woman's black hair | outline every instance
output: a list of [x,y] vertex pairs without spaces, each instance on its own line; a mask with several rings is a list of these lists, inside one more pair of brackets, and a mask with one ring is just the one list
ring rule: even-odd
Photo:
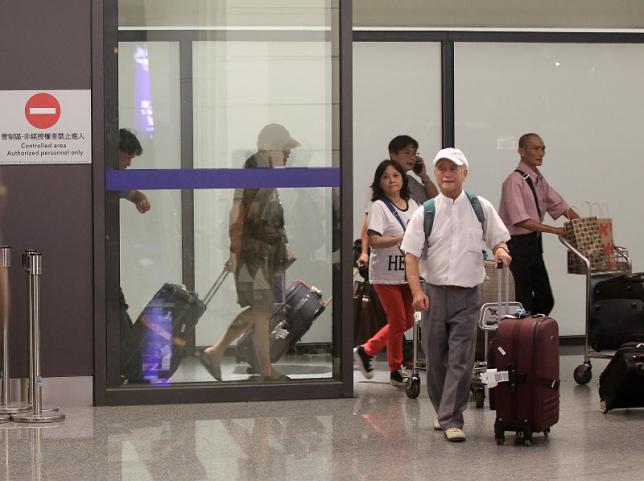
[[403,184],[400,193],[401,198],[408,200],[410,197],[407,175],[401,166],[396,162],[392,160],[383,160],[378,166],[375,173],[373,182],[371,186],[372,192],[372,202],[385,197],[386,196],[380,185],[380,181],[387,167],[392,166],[402,175]]

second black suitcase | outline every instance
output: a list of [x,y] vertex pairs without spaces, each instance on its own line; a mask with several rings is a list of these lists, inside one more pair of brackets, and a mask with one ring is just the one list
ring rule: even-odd
[[617,408],[644,407],[644,343],[629,342],[623,345],[615,354],[599,378],[599,391],[601,403],[601,411],[605,413],[609,410]]
[[[127,332],[135,333],[136,338],[129,341],[135,346],[129,349],[128,359],[121,363],[121,376],[129,382],[142,382],[169,378],[174,374],[186,353],[189,341],[197,323],[205,311],[208,304],[223,283],[229,272],[224,268],[202,301],[195,292],[189,291],[183,285],[168,283],[164,284],[148,303],[135,322]],[[124,324],[121,320],[121,330]]]
[[612,277],[597,283],[593,289],[593,300],[598,301],[608,299],[635,299],[644,301],[644,273],[635,273]]
[[[322,299],[321,291],[314,287],[310,287],[298,279],[287,288],[285,302],[277,305],[273,312],[269,326],[270,332],[269,337],[271,362],[275,362],[290,350],[310,328],[313,322],[325,309],[325,304]],[[240,338],[237,344],[236,358],[237,362],[246,362],[250,365],[249,372],[259,373],[259,369],[252,337],[252,328]]]
[[607,349],[617,349],[623,344],[630,341],[644,341],[644,301],[639,299],[614,298],[594,301],[591,308],[589,320],[589,341],[592,348],[596,351]]

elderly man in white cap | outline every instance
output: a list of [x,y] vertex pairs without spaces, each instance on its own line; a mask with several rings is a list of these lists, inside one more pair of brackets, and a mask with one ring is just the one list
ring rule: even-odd
[[[428,355],[427,386],[430,399],[437,414],[434,424],[434,429],[443,431],[448,441],[457,442],[465,440],[463,414],[468,402],[477,326],[480,305],[479,288],[485,277],[482,249],[483,242],[492,250],[496,259],[507,266],[511,261],[506,242],[510,237],[507,229],[490,202],[485,199],[465,192],[463,186],[468,173],[468,161],[461,150],[453,148],[439,150],[433,161],[440,194],[416,211],[409,223],[401,246],[406,255],[406,274],[413,297],[413,305],[416,311],[426,311],[431,303],[429,318],[423,321],[423,337]],[[429,286],[429,298],[422,290],[419,280],[421,273]],[[431,222],[425,222],[425,216],[431,216]]]

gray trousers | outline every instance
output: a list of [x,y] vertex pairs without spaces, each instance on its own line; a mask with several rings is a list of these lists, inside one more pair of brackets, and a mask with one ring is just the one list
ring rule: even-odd
[[428,357],[427,376],[427,386],[429,397],[437,414],[438,421],[443,429],[464,427],[463,413],[468,405],[474,358],[477,324],[480,306],[479,287],[461,288],[445,286],[438,286],[429,284],[430,307],[428,319],[423,319],[422,329],[425,351]]

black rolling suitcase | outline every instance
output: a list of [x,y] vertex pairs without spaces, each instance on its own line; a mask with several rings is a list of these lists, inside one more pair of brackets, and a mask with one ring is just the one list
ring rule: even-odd
[[644,343],[630,342],[620,347],[600,376],[599,381],[599,390],[601,406],[601,411],[605,413],[609,410],[619,408],[644,407]]
[[612,277],[597,283],[593,290],[593,299],[597,301],[607,299],[633,299],[644,300],[644,273],[635,273]]
[[[274,309],[269,325],[270,358],[271,362],[275,362],[294,347],[294,346],[310,328],[313,322],[325,309],[325,303],[322,299],[321,291],[315,287],[310,287],[300,280],[295,280],[287,289],[284,302],[277,305]],[[259,367],[252,338],[252,328],[238,340],[236,351],[236,359],[237,363],[244,362],[249,363],[248,373],[259,373]]]
[[[223,283],[229,272],[225,268],[210,289],[202,301],[195,292],[189,291],[182,285],[167,283],[153,296],[135,322],[126,330],[136,337],[128,341],[133,346],[121,366],[121,377],[129,382],[142,382],[169,378],[174,374],[183,358],[188,351],[187,346],[198,321],[205,311],[208,304]],[[127,327],[121,320],[121,328]]]
[[619,298],[617,299],[605,299],[593,302],[589,319],[589,343],[596,352],[605,349],[617,349],[626,342],[635,341],[644,341],[644,300]]
[[592,348],[597,351],[604,349],[617,349],[625,343],[632,341],[644,341],[644,273],[621,275],[598,282],[593,289],[593,300],[589,320],[589,341]]

